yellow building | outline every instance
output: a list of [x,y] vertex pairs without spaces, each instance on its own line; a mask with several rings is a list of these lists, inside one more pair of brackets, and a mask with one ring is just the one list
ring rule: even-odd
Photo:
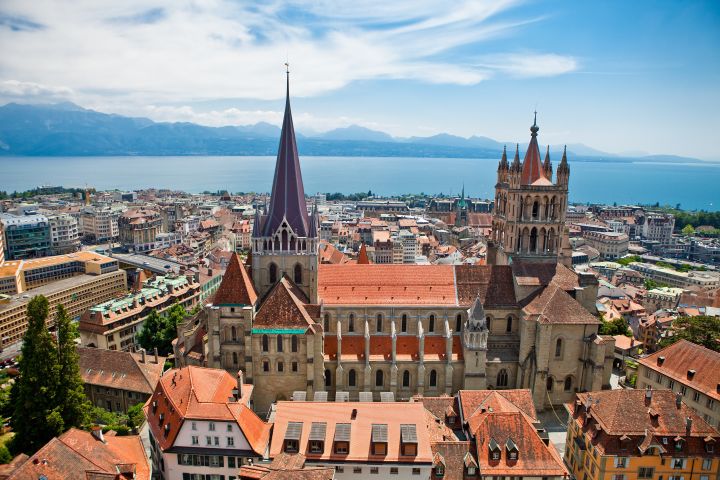
[[701,418],[671,390],[616,390],[576,394],[576,402],[565,405],[570,415],[565,453],[565,461],[573,477],[579,480],[714,480],[718,478],[720,459],[720,433]]
[[37,295],[43,295],[48,299],[51,314],[47,322],[52,323],[58,304],[64,304],[71,318],[79,317],[82,313],[94,305],[101,303],[123,294],[127,291],[127,280],[125,270],[116,270],[111,272],[95,275],[83,274],[64,279],[39,287],[21,295],[10,297],[6,295],[0,301],[0,348],[21,341],[27,327],[27,305],[31,298]]

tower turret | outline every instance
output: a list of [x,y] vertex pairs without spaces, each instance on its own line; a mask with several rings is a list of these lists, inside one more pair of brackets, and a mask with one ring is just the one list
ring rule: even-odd
[[485,312],[481,301],[478,295],[473,304],[467,312],[467,320],[464,325],[463,330],[463,345],[465,364],[465,389],[483,389],[487,388],[486,374],[486,366],[487,344],[489,333],[487,326]]
[[550,158],[550,156],[549,151],[550,147],[548,144],[545,159],[543,165],[543,169],[545,177],[549,180],[553,179],[552,178],[552,174],[553,170]]
[[557,171],[557,184],[567,187],[569,182],[569,177],[570,171],[567,159],[567,148],[568,147],[564,146],[563,155]]

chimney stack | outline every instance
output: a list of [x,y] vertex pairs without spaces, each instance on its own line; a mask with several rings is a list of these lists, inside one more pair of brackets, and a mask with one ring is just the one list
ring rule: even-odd
[[647,386],[646,388],[645,395],[645,404],[648,405],[649,405],[652,399],[652,388],[651,386]]
[[243,384],[244,378],[242,370],[239,370],[237,374],[237,397],[238,401],[241,401],[243,397]]
[[154,349],[154,359],[156,364],[160,363],[159,362],[158,350],[156,346]]
[[146,350],[143,348],[140,349],[141,357],[141,363],[145,363],[146,361]]
[[676,395],[676,407],[679,408],[680,408],[682,404],[682,400],[683,396],[682,393],[678,392]]
[[692,428],[693,422],[692,418],[689,416],[687,417],[686,418],[686,436],[690,436]]
[[91,432],[92,436],[103,443],[105,443],[102,427],[98,425],[96,425],[92,427]]

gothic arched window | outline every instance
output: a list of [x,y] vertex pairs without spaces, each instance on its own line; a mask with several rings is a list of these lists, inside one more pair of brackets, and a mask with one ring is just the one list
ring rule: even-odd
[[277,266],[275,263],[271,263],[269,267],[269,280],[271,284],[273,284],[277,282],[278,273]]
[[324,373],[325,388],[326,387],[331,387],[332,385],[332,380],[331,373],[329,369],[326,369]]
[[231,337],[233,342],[236,342],[237,340],[237,331],[235,326],[232,326],[231,329]]
[[263,335],[262,338],[262,351],[264,352],[268,352],[269,350],[269,342],[268,337],[267,335]]
[[404,387],[408,388],[410,385],[410,374],[409,370],[405,370],[403,373],[403,378],[402,383],[403,387]]
[[435,315],[431,314],[429,318],[429,324],[428,331],[430,332],[434,332],[435,330]]
[[462,316],[461,314],[457,314],[456,319],[456,332],[460,332],[462,327]]
[[378,314],[376,320],[376,331],[378,332],[382,332],[383,330],[383,318],[382,314]]
[[348,323],[348,330],[349,332],[353,332],[355,331],[354,324],[354,314],[350,314],[349,316]]
[[403,333],[407,332],[407,326],[408,318],[406,314],[403,314],[401,318],[401,332],[403,332]]
[[499,387],[506,387],[508,384],[508,374],[506,370],[507,369],[501,369],[498,374],[497,377],[496,386]]
[[506,325],[506,331],[507,333],[511,333],[512,331],[512,326],[513,320],[512,316],[508,316],[507,318]]
[[558,358],[562,356],[563,345],[562,338],[558,338],[556,341],[555,348],[555,357]]
[[384,372],[381,370],[377,370],[376,373],[376,386],[381,387],[383,386],[384,380]]
[[300,264],[296,264],[294,268],[294,283],[298,285],[302,285],[302,267]]
[[329,332],[330,328],[330,314],[328,313],[327,312],[324,316],[324,328],[325,332]]
[[429,386],[432,387],[436,387],[437,385],[437,373],[435,369],[431,370],[429,380]]
[[238,363],[238,357],[237,352],[232,352],[232,357],[233,365],[237,365]]

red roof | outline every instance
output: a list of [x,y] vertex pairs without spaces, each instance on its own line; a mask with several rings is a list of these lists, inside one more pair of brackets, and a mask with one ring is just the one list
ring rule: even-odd
[[279,328],[292,329],[301,329],[305,330],[312,327],[315,323],[307,308],[307,299],[303,292],[284,275],[266,297],[253,321],[253,329],[275,329]]
[[368,257],[365,243],[364,242],[361,246],[358,257],[357,262],[357,264],[370,264],[369,258]]
[[233,253],[228,266],[225,272],[220,286],[214,296],[214,303],[218,305],[254,305],[257,301],[257,294],[250,278],[237,253]]
[[545,176],[537,140],[537,134],[539,127],[538,128],[535,122],[531,129],[531,139],[522,165],[521,184],[524,185],[530,185],[538,183],[543,185],[552,184]]

